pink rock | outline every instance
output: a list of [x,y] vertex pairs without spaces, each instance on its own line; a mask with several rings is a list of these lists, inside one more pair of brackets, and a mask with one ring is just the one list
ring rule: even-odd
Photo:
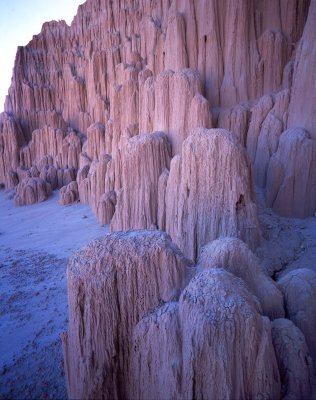
[[284,317],[283,294],[277,287],[274,281],[264,273],[261,268],[259,259],[252,252],[246,244],[239,239],[226,237],[218,239],[207,244],[201,249],[197,265],[198,269],[201,270],[212,268],[221,268],[225,269],[236,276],[242,279],[246,284],[249,291],[257,297],[261,304],[264,315],[268,316],[271,320],[276,318],[280,318]]
[[72,181],[67,185],[62,187],[60,190],[59,204],[64,205],[72,204],[73,203],[79,200],[78,186],[76,181]]
[[170,171],[165,191],[165,198],[159,197],[160,216],[165,213],[165,222],[160,219],[161,227],[165,226],[166,230],[185,255],[192,259],[197,257],[203,245],[221,236],[232,236],[241,238],[253,249],[260,241],[260,233],[254,196],[250,162],[244,148],[233,134],[225,130],[215,129],[195,129],[183,143],[181,156],[177,156],[172,159],[170,166]]
[[235,398],[255,398],[259,396],[274,398],[280,398],[280,379],[271,336],[271,324],[267,318],[260,315],[260,307],[256,299],[247,290],[240,279],[221,269],[205,271],[197,275],[183,291],[178,302],[169,302],[141,319],[134,329],[131,355],[132,359],[130,371],[132,382],[130,398],[146,399],[151,398],[176,398],[208,398],[212,399]]
[[129,369],[133,329],[142,317],[162,303],[177,299],[191,274],[191,264],[171,241],[170,236],[158,231],[131,231],[114,233],[91,243],[74,254],[69,261],[68,270],[69,316],[69,328],[63,339],[65,366],[69,398],[127,398],[134,382],[129,381]]
[[19,183],[16,188],[16,194],[14,198],[15,204],[19,206],[26,205],[34,204],[35,203],[44,201],[51,195],[52,191],[51,185],[40,178],[34,178],[26,178]]

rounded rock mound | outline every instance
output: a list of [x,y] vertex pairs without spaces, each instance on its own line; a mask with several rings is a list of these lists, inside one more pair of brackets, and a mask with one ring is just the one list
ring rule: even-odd
[[37,177],[29,177],[24,179],[17,185],[16,190],[16,194],[14,198],[15,205],[19,206],[28,205],[44,201],[52,194],[52,189],[50,184],[42,179]]
[[203,398],[212,399],[279,398],[280,394],[279,373],[272,343],[270,320],[260,315],[261,308],[257,300],[247,289],[242,280],[222,269],[206,270],[196,275],[182,293],[179,302],[169,302],[143,318],[135,328],[132,352],[131,373],[134,384],[131,398],[147,399],[152,398]]
[[144,315],[161,304],[178,298],[191,274],[191,264],[173,243],[167,234],[159,231],[150,231],[141,230],[113,233],[92,242],[75,253],[69,261],[68,269],[69,328],[63,339],[65,367],[68,385],[68,394],[70,398],[126,398],[128,389],[131,385],[128,379],[129,361],[133,328]]
[[205,245],[201,250],[197,265],[198,269],[201,270],[212,268],[223,268],[243,280],[246,284],[250,292],[258,298],[262,306],[263,314],[267,316],[271,319],[284,317],[283,294],[277,287],[274,281],[264,273],[260,266],[260,261],[244,242],[237,238],[226,237],[220,238]]

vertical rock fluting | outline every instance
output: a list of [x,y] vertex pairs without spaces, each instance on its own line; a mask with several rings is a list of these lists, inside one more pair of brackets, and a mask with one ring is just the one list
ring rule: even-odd
[[160,198],[159,215],[163,215],[165,206],[165,221],[160,222],[178,245],[185,255],[194,260],[198,255],[202,245],[221,236],[233,236],[241,238],[252,248],[257,245],[260,237],[260,231],[257,218],[257,212],[254,197],[250,163],[245,150],[233,134],[225,130],[219,130],[195,129],[183,143],[181,156],[175,157],[171,160],[170,171],[166,186],[165,199]]
[[251,114],[249,126],[247,134],[247,143],[246,141],[247,150],[254,167],[254,175],[257,186],[264,188],[267,184],[267,171],[269,162],[271,157],[277,150],[280,136],[286,125],[288,114],[287,112],[290,98],[288,89],[281,91],[274,95],[268,95],[260,99],[256,105],[251,108],[250,112]]
[[316,388],[316,383],[314,373],[312,360],[309,353],[304,336],[300,330],[290,320],[284,319],[277,319],[272,322],[272,338],[281,378],[282,387],[281,398],[296,399],[311,399]]
[[191,264],[171,241],[170,236],[158,231],[130,231],[123,233],[114,233],[91,243],[74,254],[69,262],[68,271],[69,328],[63,339],[65,366],[68,385],[68,394],[70,398],[92,399],[105,398],[109,399],[126,398],[132,384],[128,379],[132,338],[132,333],[135,326],[143,316],[164,302],[176,300],[185,285],[190,274]]
[[184,290],[178,302],[168,303],[142,319],[136,326],[134,333],[131,368],[133,382],[131,398],[145,399],[152,398],[212,398],[216,399],[231,398],[241,399],[248,398],[279,398],[280,392],[279,374],[271,338],[271,327],[268,318],[260,316],[260,307],[256,299],[247,290],[240,279],[221,269],[206,271],[197,275]]
[[89,204],[94,212],[98,217],[98,209],[100,201],[102,196],[105,192],[105,179],[108,167],[111,160],[111,156],[107,154],[103,154],[99,159],[92,162],[90,167],[87,165],[80,169],[77,176],[78,190],[79,194],[79,198],[82,203]]
[[[194,260],[199,256],[199,266],[204,270],[185,289],[190,264],[165,234],[158,231],[140,231],[115,233],[91,244],[72,257],[68,270],[70,325],[63,342],[69,396],[73,398],[280,398],[280,383],[271,337],[271,323],[261,313],[273,318],[284,316],[282,296],[271,280],[262,273],[257,259],[250,251],[260,242],[260,235],[252,178],[252,162],[256,184],[265,190],[267,204],[282,215],[304,217],[316,212],[315,169],[316,152],[315,89],[311,82],[315,76],[316,0],[211,0],[137,1],[87,0],[79,9],[70,27],[64,21],[44,23],[40,34],[34,36],[27,46],[18,48],[11,85],[0,120],[0,186],[16,187],[15,203],[21,205],[44,200],[55,188],[60,188],[60,204],[68,204],[77,200],[90,205],[101,224],[111,224],[111,230],[139,228],[166,230],[185,255]],[[301,361],[308,354],[298,330],[287,323],[273,323],[273,335],[286,396],[307,396],[311,389],[310,368]],[[315,313],[310,305],[314,300],[315,276],[303,270],[285,276],[278,282],[285,299],[286,313],[302,330],[315,363]],[[298,377],[289,370],[296,364],[302,368]],[[234,238],[216,240],[220,235]],[[286,350],[287,338],[293,347]]]
[[45,181],[40,178],[35,178],[29,177],[24,179],[17,185],[16,192],[14,199],[15,205],[21,206],[24,205],[28,205],[43,201],[47,199],[51,195],[52,191],[51,185]]
[[183,69],[176,71],[168,70],[160,74],[156,78],[149,76],[145,81],[141,75],[140,83],[140,105],[139,126],[140,132],[145,132],[157,130],[165,132],[169,138],[172,146],[172,154],[180,154],[182,144],[192,129],[199,127],[211,128],[212,124],[210,106],[208,102],[202,95],[202,91],[200,75],[197,71],[190,69]]
[[76,181],[72,181],[67,185],[62,187],[60,191],[60,195],[59,202],[60,205],[66,205],[74,203],[76,201],[78,201],[79,197],[78,189],[78,185]]
[[286,216],[294,216],[303,218],[313,214],[316,210],[316,140],[310,138],[309,134],[302,129],[294,128],[290,128],[281,134],[277,150],[270,159],[267,172],[267,179],[266,198],[268,206],[272,207],[277,213]]
[[[87,0],[79,9],[70,27],[64,21],[44,23],[40,34],[34,36],[27,46],[18,48],[12,82],[5,104],[5,111],[21,129],[26,142],[30,142],[34,131],[43,130],[46,125],[51,129],[66,132],[68,128],[88,136],[89,145],[87,151],[90,162],[98,160],[102,147],[109,147],[105,152],[112,155],[111,185],[103,195],[121,188],[120,154],[119,143],[124,129],[130,129],[135,134],[156,131],[165,131],[171,142],[173,155],[179,153],[183,141],[191,130],[197,127],[211,128],[213,124],[209,108],[217,107],[219,126],[233,130],[245,144],[247,127],[252,125],[249,115],[250,105],[264,95],[290,88],[293,83],[290,107],[286,105],[284,117],[289,108],[289,122],[275,114],[270,113],[259,135],[257,151],[251,159],[255,164],[255,177],[259,186],[265,187],[267,166],[270,158],[276,149],[279,135],[285,127],[305,127],[314,135],[313,106],[313,88],[305,78],[313,73],[314,53],[313,49],[315,1],[298,0],[266,2],[253,0],[229,1],[216,0],[196,2],[190,0],[135,3],[129,0],[121,7],[108,0],[103,1]],[[33,166],[28,149],[22,149],[23,141],[15,143],[20,151],[10,152],[10,146],[0,133],[0,151],[1,183],[8,187],[18,184],[15,164]],[[72,142],[70,161],[68,156],[68,168],[78,169],[79,150],[75,150]],[[110,121],[112,132],[109,141],[105,143],[99,134]],[[65,141],[58,145],[58,154],[65,154]],[[308,95],[303,106],[298,105],[303,93]],[[293,52],[302,36],[297,52]],[[8,154],[10,161],[3,161]]]
[[265,3],[248,0],[232,3],[227,0],[192,3],[188,0],[180,2],[143,3],[136,6],[132,1],[127,1],[122,9],[108,1],[100,2],[88,0],[85,4],[79,7],[77,15],[70,27],[63,21],[44,24],[41,33],[35,36],[27,46],[18,49],[12,84],[6,103],[6,111],[14,112],[29,134],[43,122],[48,123],[54,118],[60,128],[62,121],[82,131],[95,121],[106,122],[105,116],[108,109],[108,99],[111,95],[111,84],[116,78],[115,66],[121,62],[134,63],[139,59],[147,60],[149,68],[156,74],[165,69],[177,70],[188,67],[199,70],[204,83],[206,96],[213,106],[230,106],[239,102],[260,97],[264,94],[278,89],[282,83],[282,70],[292,54],[292,44],[298,41],[303,30],[309,1],[293,0],[289,6],[281,1]]
[[220,238],[202,247],[197,265],[198,269],[201,270],[212,268],[223,268],[240,278],[246,283],[248,290],[258,298],[261,304],[263,314],[267,316],[271,319],[284,317],[283,295],[271,278],[265,275],[260,266],[259,260],[252,252],[245,243],[236,238]]
[[140,228],[149,229],[153,226],[157,226],[158,198],[158,180],[161,173],[164,169],[169,167],[171,150],[170,144],[166,135],[161,132],[153,132],[155,133],[141,134],[127,140],[123,147],[121,154],[122,188],[119,193],[115,213],[111,225],[111,230],[115,231]]
[[[316,210],[315,201],[316,196],[314,167],[316,156],[315,140],[316,136],[315,111],[315,102],[316,94],[314,88],[310,83],[313,79],[315,72],[316,53],[313,46],[316,36],[315,22],[316,8],[316,2],[312,0],[308,9],[308,15],[302,36],[295,54],[295,59],[290,61],[284,69],[283,76],[283,87],[287,89],[275,95],[262,98],[254,108],[250,122],[247,140],[247,147],[250,157],[254,164],[256,184],[266,189],[267,205],[271,207],[278,213],[285,216],[306,217],[314,214]],[[304,170],[304,174],[299,172]]]
[[316,139],[316,132],[315,115],[316,111],[315,94],[315,87],[310,83],[315,81],[316,77],[315,65],[316,63],[316,49],[314,45],[316,38],[316,27],[315,23],[316,15],[316,0],[311,0],[308,16],[302,37],[297,50],[294,63],[293,80],[293,84],[291,94],[291,99],[289,107],[289,116],[287,126],[289,128],[301,127],[308,131],[313,139]]
[[17,170],[19,166],[19,153],[20,147],[24,145],[26,141],[22,130],[16,120],[5,112],[0,115],[0,184],[8,188],[14,187],[18,182],[17,174]]
[[313,359],[314,368],[316,369],[316,337],[314,333],[316,329],[316,311],[314,305],[316,301],[316,273],[309,269],[303,268],[288,272],[277,282],[284,295],[286,314],[289,319],[293,321],[298,328],[303,332],[311,355]]

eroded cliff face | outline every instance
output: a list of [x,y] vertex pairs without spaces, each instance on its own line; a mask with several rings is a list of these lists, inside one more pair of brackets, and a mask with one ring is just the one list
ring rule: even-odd
[[[16,189],[15,204],[22,205],[45,200],[53,190],[60,189],[60,205],[78,201],[89,204],[101,224],[110,224],[112,233],[101,240],[88,245],[71,258],[68,268],[68,286],[70,313],[69,329],[63,338],[68,390],[70,398],[168,398],[279,398],[283,396],[311,396],[314,389],[315,343],[313,336],[316,314],[309,304],[315,298],[314,276],[307,271],[287,275],[277,284],[267,276],[253,252],[262,239],[257,213],[255,186],[263,189],[267,206],[281,215],[306,218],[316,212],[316,92],[313,84],[316,63],[315,40],[316,0],[178,0],[136,1],[87,0],[79,9],[70,27],[63,21],[45,23],[40,34],[36,35],[27,46],[18,48],[11,85],[0,120],[0,184]],[[300,373],[295,373],[297,365],[304,366]],[[298,312],[306,305],[306,316]],[[197,272],[191,266],[197,260]],[[298,296],[301,288],[309,288]]]
[[[35,177],[29,170],[40,162],[41,157],[52,157],[52,163],[61,177],[65,170],[74,169],[72,179],[78,181],[79,191],[75,197],[90,204],[100,223],[109,223],[114,213],[117,195],[124,187],[124,137],[159,131],[164,132],[171,144],[171,157],[181,153],[182,143],[195,128],[225,128],[233,132],[246,147],[253,165],[256,184],[267,190],[267,204],[283,215],[305,217],[316,212],[314,175],[311,171],[300,185],[296,184],[293,174],[305,160],[301,148],[302,143],[292,138],[293,134],[281,135],[288,128],[304,128],[309,155],[308,162],[314,171],[316,130],[314,115],[315,93],[314,86],[308,83],[313,80],[315,60],[314,42],[316,38],[315,21],[315,0],[265,1],[242,0],[238,1],[132,1],[115,2],[89,0],[78,8],[78,12],[70,27],[63,21],[45,23],[40,34],[36,35],[27,46],[18,48],[11,84],[0,123],[0,183],[8,187],[14,186],[26,177]],[[289,166],[284,164],[282,150],[278,145],[282,135],[281,147],[292,147],[294,153]],[[112,159],[105,168],[97,164],[104,163],[104,154],[109,154]],[[57,187],[69,184],[60,177]],[[97,169],[97,185],[92,184]],[[130,220],[135,221],[139,217],[132,215]],[[209,161],[200,159],[203,165]]]

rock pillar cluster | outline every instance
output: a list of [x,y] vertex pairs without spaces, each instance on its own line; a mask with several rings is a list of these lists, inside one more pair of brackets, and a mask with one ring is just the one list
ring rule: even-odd
[[99,224],[110,224],[111,234],[83,248],[71,258],[68,268],[70,325],[63,339],[68,391],[71,398],[91,399],[150,398],[309,398],[314,390],[316,316],[311,304],[315,301],[315,275],[304,269],[285,275],[277,284],[264,273],[254,252],[262,238],[257,213],[255,186],[262,189],[267,207],[284,216],[305,218],[316,213],[316,92],[315,88],[316,54],[316,0],[183,0],[137,1],[88,0],[80,6],[70,26],[63,21],[48,21],[26,46],[18,48],[10,87],[0,119],[0,185],[15,192],[15,204],[20,206],[46,200],[53,190],[61,190],[59,203],[63,206],[79,201],[90,206]]

